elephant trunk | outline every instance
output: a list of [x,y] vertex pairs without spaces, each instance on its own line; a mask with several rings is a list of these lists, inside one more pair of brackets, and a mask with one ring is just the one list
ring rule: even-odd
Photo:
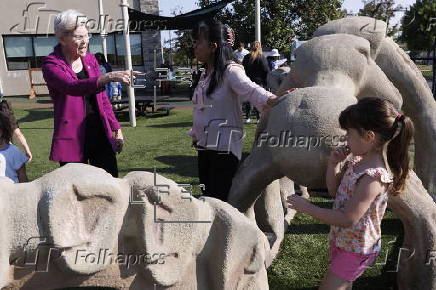
[[243,213],[247,213],[248,210],[253,207],[255,202],[265,188],[274,180],[282,177],[278,169],[279,167],[275,166],[270,155],[263,152],[256,148],[252,152],[243,162],[236,173],[233,179],[232,186],[229,193],[228,202],[233,206]]
[[436,103],[426,81],[417,67],[405,52],[390,38],[386,38],[380,46],[376,61],[383,71],[399,90],[403,98],[403,109],[405,113],[411,117],[414,122],[415,128],[415,164],[416,172],[422,181],[424,186],[428,191],[436,202],[436,176],[434,173],[436,170],[436,164],[434,156],[436,156],[436,146],[434,142],[436,139]]

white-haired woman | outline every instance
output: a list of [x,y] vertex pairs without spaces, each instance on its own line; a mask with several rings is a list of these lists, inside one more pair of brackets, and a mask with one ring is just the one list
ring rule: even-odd
[[50,160],[58,162],[62,165],[72,162],[81,162],[90,164],[104,169],[115,177],[119,176],[116,157],[116,152],[121,152],[123,143],[123,137],[120,126],[113,113],[111,105],[105,93],[105,84],[114,81],[129,84],[130,78],[130,71],[118,71],[101,75],[98,63],[94,55],[87,51],[90,36],[85,25],[86,20],[82,14],[75,10],[66,10],[57,15],[54,22],[54,31],[59,43],[51,54],[43,59],[42,72],[54,104],[54,131],[50,156]]

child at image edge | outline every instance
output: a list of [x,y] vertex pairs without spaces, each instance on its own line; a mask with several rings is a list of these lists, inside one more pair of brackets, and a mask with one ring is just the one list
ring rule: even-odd
[[326,173],[326,180],[329,193],[336,198],[332,209],[327,209],[316,206],[298,195],[292,195],[287,198],[288,207],[312,216],[332,226],[329,235],[330,246],[330,259],[329,269],[321,284],[319,289],[351,289],[353,281],[363,274],[366,268],[374,262],[381,249],[381,223],[387,204],[388,194],[398,194],[403,190],[409,169],[408,147],[414,130],[412,121],[407,117],[398,113],[390,102],[376,98],[366,98],[340,112],[339,122],[342,129],[346,130],[347,146],[339,147],[331,152]]
[[8,177],[15,183],[27,182],[26,170],[25,165],[28,159],[16,146],[11,143],[13,132],[9,116],[2,112],[0,112],[0,177]]

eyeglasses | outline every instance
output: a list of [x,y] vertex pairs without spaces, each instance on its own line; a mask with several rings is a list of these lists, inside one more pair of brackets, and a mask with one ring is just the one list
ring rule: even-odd
[[72,37],[75,41],[90,40],[88,39],[92,38],[92,34],[89,34],[85,35],[72,35]]

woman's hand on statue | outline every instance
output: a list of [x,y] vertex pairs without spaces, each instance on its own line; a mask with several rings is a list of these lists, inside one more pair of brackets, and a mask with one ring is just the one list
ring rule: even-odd
[[268,110],[270,109],[276,104],[278,100],[278,96],[274,95],[273,95],[269,96],[269,97],[267,101],[263,106],[263,112],[264,110]]
[[277,96],[281,97],[282,96],[290,93],[295,90],[299,89],[297,88],[292,88],[284,91],[282,91],[277,94]]

